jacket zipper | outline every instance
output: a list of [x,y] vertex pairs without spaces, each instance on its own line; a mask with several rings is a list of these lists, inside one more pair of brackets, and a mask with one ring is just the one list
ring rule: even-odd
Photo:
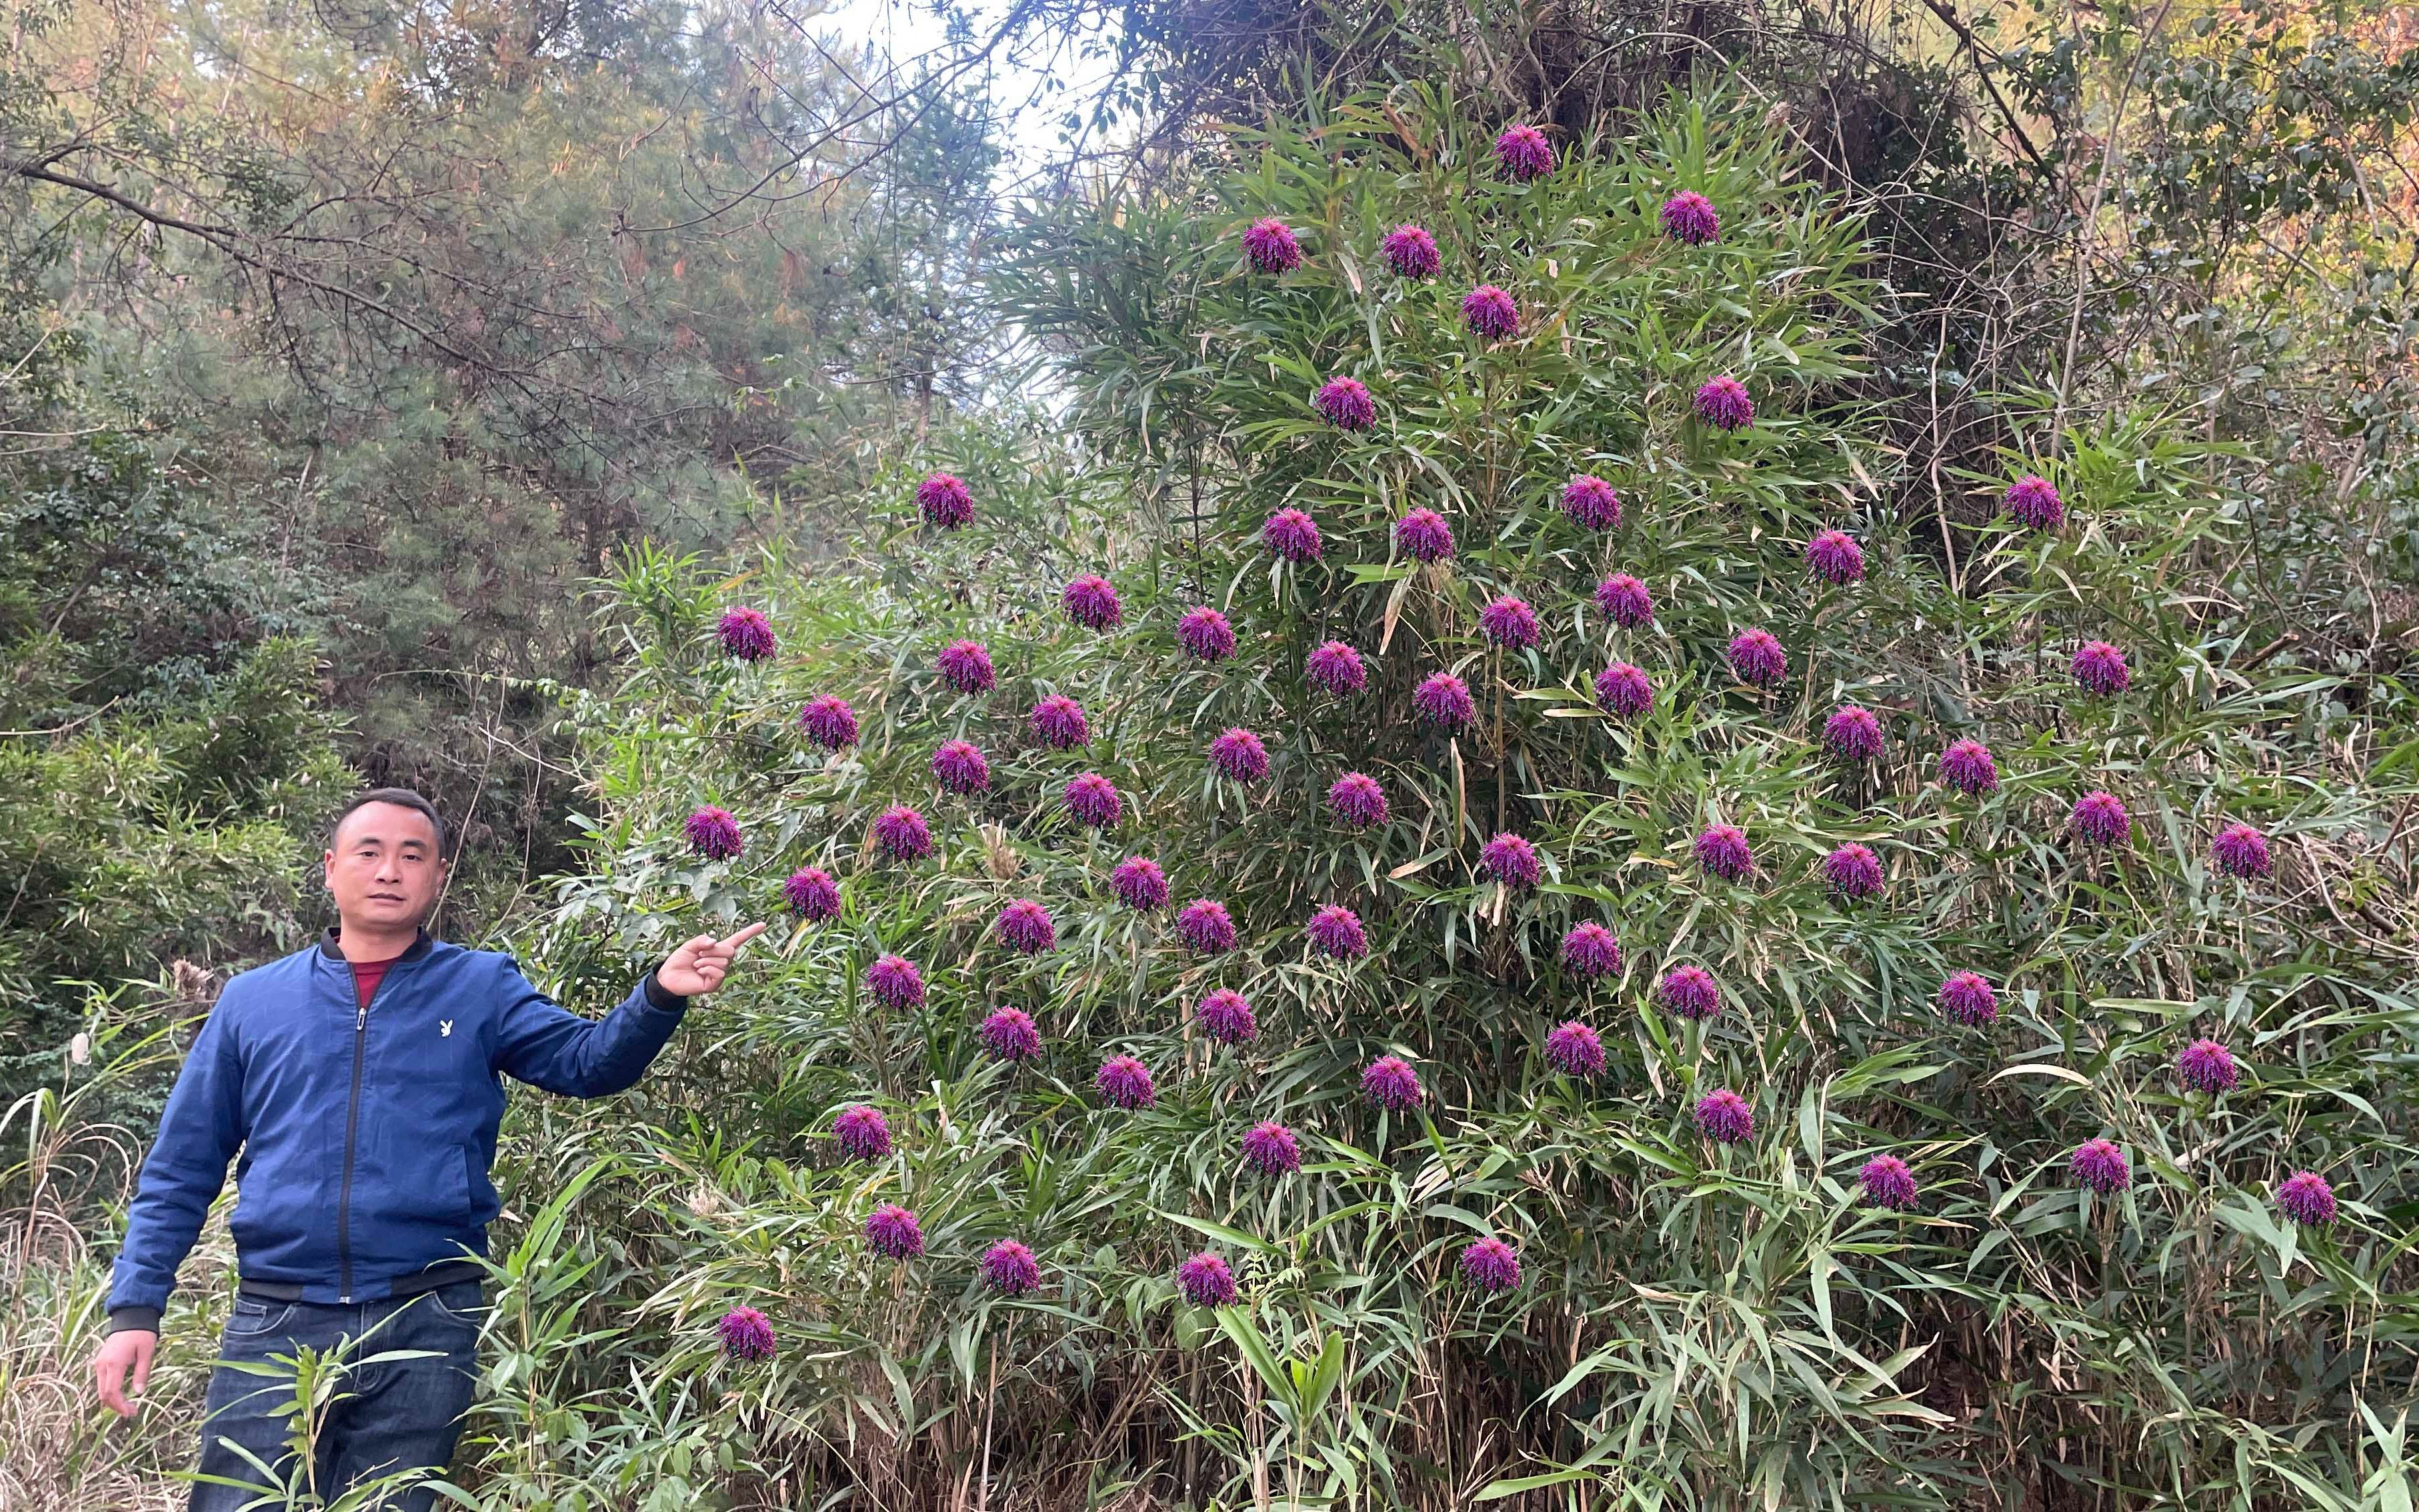
[[[357,999],[351,1078],[336,1230],[340,1273],[340,1304],[350,1304],[353,1301],[352,1259],[349,1248],[349,1217],[364,1059],[367,1006],[384,983],[383,977],[367,999],[361,999],[347,962],[345,967],[345,985],[354,988]],[[388,968],[388,976],[404,964],[398,960]]]

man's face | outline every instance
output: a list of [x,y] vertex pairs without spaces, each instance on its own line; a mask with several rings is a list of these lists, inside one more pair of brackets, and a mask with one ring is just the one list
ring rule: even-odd
[[433,906],[445,872],[433,825],[424,814],[398,805],[373,802],[346,816],[324,857],[325,876],[343,924],[379,931],[418,928]]

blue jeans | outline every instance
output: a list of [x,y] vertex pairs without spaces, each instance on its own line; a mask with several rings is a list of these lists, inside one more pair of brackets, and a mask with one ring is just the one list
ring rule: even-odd
[[[218,1365],[208,1391],[199,1474],[237,1485],[196,1481],[190,1512],[236,1512],[309,1504],[302,1492],[331,1503],[347,1489],[424,1467],[441,1474],[450,1463],[474,1388],[476,1345],[485,1311],[481,1284],[471,1279],[410,1297],[347,1305],[273,1303],[239,1296],[223,1338],[222,1361],[270,1364],[275,1375],[257,1375]],[[288,1443],[297,1427],[293,1366],[276,1365],[271,1355],[294,1356],[302,1345],[357,1361],[392,1350],[425,1350],[428,1357],[354,1366],[333,1384],[307,1470]],[[429,1512],[435,1493],[417,1489],[367,1503],[395,1512]],[[236,1451],[229,1440],[274,1469],[274,1479]]]

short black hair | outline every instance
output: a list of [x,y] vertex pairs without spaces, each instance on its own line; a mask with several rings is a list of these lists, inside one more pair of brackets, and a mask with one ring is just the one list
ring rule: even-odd
[[384,787],[363,791],[349,800],[331,821],[328,830],[327,848],[332,850],[337,833],[345,820],[360,809],[372,804],[385,804],[404,808],[418,812],[428,820],[433,830],[439,857],[443,856],[446,834],[444,822],[434,805],[423,795],[410,790],[397,787]]

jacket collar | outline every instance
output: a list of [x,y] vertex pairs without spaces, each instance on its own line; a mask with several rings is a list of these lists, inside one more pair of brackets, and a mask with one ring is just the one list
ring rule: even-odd
[[[346,960],[338,944],[339,926],[330,926],[322,933],[316,949],[322,960],[346,964]],[[418,962],[431,952],[436,943],[425,928],[418,931],[413,944],[397,959],[401,962]]]

